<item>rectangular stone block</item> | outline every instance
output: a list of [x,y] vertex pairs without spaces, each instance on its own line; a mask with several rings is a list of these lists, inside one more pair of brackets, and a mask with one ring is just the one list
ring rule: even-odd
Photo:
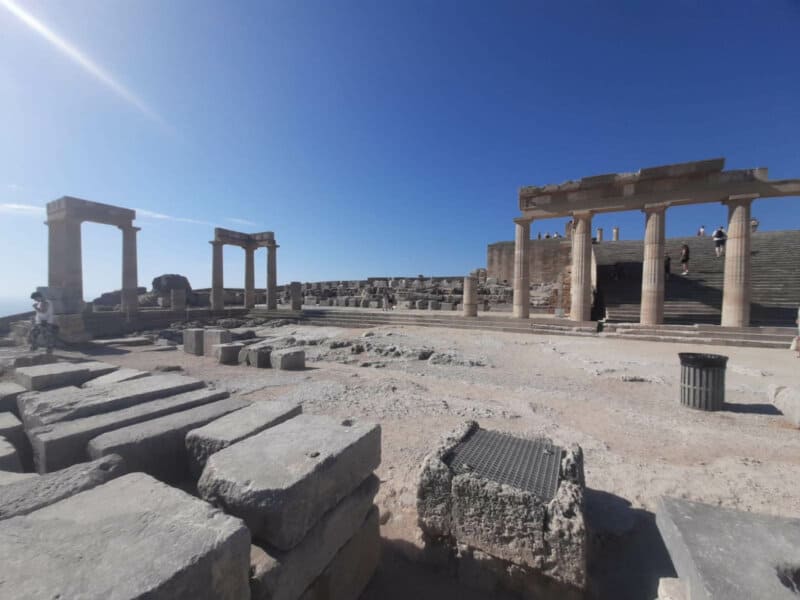
[[183,344],[184,352],[195,355],[200,356],[204,355],[204,350],[203,346],[204,342],[204,329],[198,328],[194,328],[192,329],[185,329],[183,332]]
[[247,365],[258,368],[271,368],[271,349],[267,347],[246,348],[247,356]]
[[26,435],[21,422],[12,412],[0,412],[0,436],[4,438],[13,445],[17,452],[22,466],[28,469],[32,468],[32,461],[29,441]]
[[8,411],[17,413],[17,397],[21,394],[26,391],[26,388],[14,382],[7,381],[5,382],[0,382],[0,411]]
[[255,537],[281,550],[288,550],[296,545],[323,514],[356,488],[380,464],[381,446],[381,426],[349,419],[339,420],[323,416],[302,414],[290,420],[239,442],[210,456],[198,484],[198,491],[202,497],[244,520]]
[[381,546],[379,524],[379,510],[373,506],[362,525],[352,538],[343,546],[325,569],[300,597],[300,600],[358,600],[369,582],[379,563]]
[[57,598],[174,600],[180,598],[196,600],[243,600],[249,596],[248,581],[250,541],[246,528],[236,519],[226,515],[184,492],[161,483],[142,473],[132,473],[28,514],[0,522],[0,562],[3,566],[3,576],[0,580],[0,597],[19,599]]
[[4,437],[0,436],[0,471],[22,472],[22,468],[20,460],[15,446]]
[[270,356],[270,361],[272,368],[282,370],[301,370],[305,369],[305,351],[297,348],[283,348],[285,349],[272,350]]
[[187,300],[186,295],[186,289],[182,288],[170,290],[170,306],[173,311],[182,311],[186,309]]
[[89,369],[80,364],[66,363],[55,363],[51,364],[19,368],[15,370],[15,381],[27,390],[42,390],[59,387],[80,385],[91,378]]
[[168,373],[123,383],[84,389],[72,387],[71,388],[21,394],[18,399],[19,412],[26,429],[57,422],[66,421],[126,408],[145,402],[205,387],[204,381],[180,374]]
[[45,475],[34,475],[0,487],[0,520],[26,514],[107,482],[126,473],[127,471],[121,458],[115,454],[92,462],[82,463]]
[[107,432],[91,440],[87,448],[89,456],[94,459],[113,454],[121,455],[130,470],[145,472],[163,481],[170,482],[177,482],[188,479],[190,475],[185,439],[188,432],[249,405],[249,401],[237,398],[229,398]]
[[251,590],[253,600],[292,600],[298,598],[322,573],[343,546],[356,535],[363,526],[368,515],[374,509],[372,504],[379,487],[379,480],[373,475],[326,513],[297,546],[286,552],[254,545],[251,549]]
[[429,310],[441,310],[442,306],[440,302],[435,300],[431,300],[428,306]]
[[86,446],[90,440],[106,432],[226,398],[230,395],[226,391],[218,390],[200,389],[157,400],[153,400],[124,409],[74,420],[58,422],[28,430],[28,436],[31,442],[37,473],[47,473],[86,460],[88,456]]
[[249,406],[214,421],[203,427],[189,431],[186,437],[186,446],[188,451],[190,465],[193,475],[199,477],[208,457],[218,451],[255,434],[281,423],[300,414],[302,410],[301,405],[293,402],[279,401],[257,401]]
[[89,388],[102,387],[113,384],[139,379],[150,376],[150,372],[129,368],[121,368],[113,372],[90,380],[83,385],[84,388]]
[[245,344],[238,342],[219,344],[212,346],[212,349],[214,356],[220,364],[226,364],[230,365],[234,364],[238,364],[238,360],[241,349],[245,347]]
[[214,357],[214,351],[213,346],[221,344],[226,344],[232,342],[232,334],[227,329],[205,329],[204,334],[203,347],[205,356]]

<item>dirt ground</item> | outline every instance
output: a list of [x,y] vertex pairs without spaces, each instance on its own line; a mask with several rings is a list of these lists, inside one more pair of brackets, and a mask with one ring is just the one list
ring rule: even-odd
[[[527,436],[545,435],[560,444],[579,443],[584,450],[587,487],[587,519],[590,530],[590,581],[594,597],[655,599],[659,576],[676,576],[653,520],[657,497],[667,495],[743,510],[795,517],[800,513],[800,434],[768,403],[767,385],[797,383],[800,363],[789,350],[697,346],[612,339],[498,333],[398,326],[358,329],[290,325],[274,329],[270,335],[290,335],[307,343],[308,369],[298,373],[218,365],[212,359],[187,355],[179,350],[154,351],[153,346],[111,351],[101,359],[124,366],[146,369],[167,365],[181,366],[187,374],[224,384],[237,393],[264,400],[287,396],[303,402],[305,412],[357,418],[381,423],[383,444],[379,497],[384,545],[382,564],[364,596],[369,600],[401,598],[485,598],[489,595],[462,587],[449,576],[413,562],[420,544],[415,509],[416,478],[423,458],[442,435],[467,418],[477,420],[481,426]],[[713,414],[685,409],[678,404],[680,371],[677,353],[682,351],[719,353],[729,356],[725,410]],[[417,350],[433,350],[436,358],[418,359]],[[333,339],[350,344],[334,350],[329,347]],[[354,355],[354,343],[370,346]]]

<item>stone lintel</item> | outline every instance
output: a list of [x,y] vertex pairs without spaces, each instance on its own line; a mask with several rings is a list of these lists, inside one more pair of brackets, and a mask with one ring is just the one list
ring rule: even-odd
[[250,234],[235,231],[222,228],[215,228],[214,233],[214,243],[219,243],[239,246],[244,248],[251,247],[255,248],[265,246],[271,246],[275,245],[274,232],[269,231]]
[[56,221],[73,220],[82,222],[86,221],[103,224],[115,225],[121,227],[130,227],[137,214],[133,210],[73,197],[65,196],[46,205],[48,223]]

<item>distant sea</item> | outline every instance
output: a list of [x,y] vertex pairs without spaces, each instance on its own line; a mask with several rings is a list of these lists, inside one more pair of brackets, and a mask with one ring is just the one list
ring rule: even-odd
[[0,317],[32,311],[32,301],[27,297],[23,296],[18,298],[6,298],[0,297]]

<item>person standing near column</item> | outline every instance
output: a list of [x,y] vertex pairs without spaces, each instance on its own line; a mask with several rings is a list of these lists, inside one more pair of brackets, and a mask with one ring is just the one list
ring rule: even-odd
[[689,272],[690,248],[686,243],[681,246],[681,254],[680,261],[682,268],[682,275],[687,275]]

